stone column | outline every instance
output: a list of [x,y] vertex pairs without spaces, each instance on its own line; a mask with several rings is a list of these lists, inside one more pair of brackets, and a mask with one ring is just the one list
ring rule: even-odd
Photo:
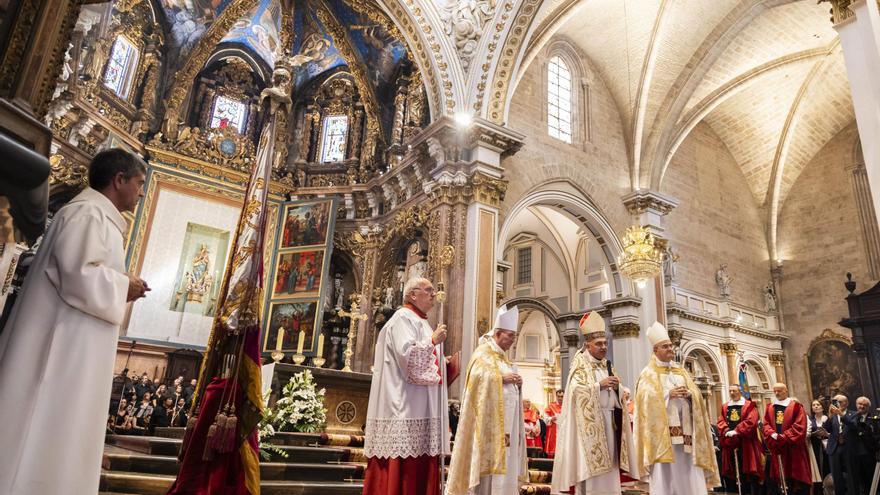
[[571,361],[581,345],[580,342],[581,336],[579,328],[579,318],[576,314],[569,317],[568,316],[557,318],[557,324],[563,326],[560,345],[561,383],[563,388],[566,386],[570,369]]
[[651,351],[646,342],[640,339],[640,318],[642,301],[638,298],[625,297],[602,301],[605,308],[609,313],[609,330],[611,335],[610,356],[623,384],[632,389],[641,371],[648,362]]
[[725,357],[727,368],[728,385],[731,386],[736,385],[738,381],[738,371],[736,359],[737,349],[736,343],[721,343],[719,345],[721,352]]
[[777,382],[783,383],[787,383],[786,375],[785,370],[785,358],[784,354],[773,354],[768,356],[770,364],[774,367],[776,379]]
[[853,192],[858,212],[860,229],[863,236],[863,244],[868,265],[871,279],[880,279],[880,232],[876,218],[876,212],[872,198],[860,142],[853,156],[855,162],[847,168],[851,173]]
[[875,211],[880,211],[880,142],[876,138],[880,133],[880,87],[877,83],[877,75],[880,71],[880,13],[876,0],[829,0],[832,6],[832,21],[841,41],[859,134],[862,142],[868,181],[871,185],[872,202]]
[[[672,211],[679,204],[676,199],[658,192],[647,190],[639,190],[621,197],[622,201],[632,216],[633,224],[644,226],[655,236],[658,249],[665,250],[668,240],[665,236],[665,226],[664,217]],[[648,282],[644,287],[634,287],[634,293],[642,299],[640,323],[645,329],[656,321],[667,326],[665,291],[661,266],[656,277]]]

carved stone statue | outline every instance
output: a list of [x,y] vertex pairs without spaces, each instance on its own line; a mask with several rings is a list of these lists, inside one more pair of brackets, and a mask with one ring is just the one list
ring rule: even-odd
[[764,296],[765,308],[766,312],[777,312],[777,300],[774,288],[772,283],[767,284],[762,291]]
[[336,274],[334,281],[334,292],[336,300],[335,308],[340,310],[343,306],[344,300],[344,288],[342,285],[342,279],[341,274]]
[[395,292],[393,287],[388,287],[384,289],[384,308],[391,309],[393,308],[393,303]]
[[727,264],[721,264],[715,275],[715,280],[720,290],[721,297],[726,298],[730,298],[730,286],[732,279],[729,275],[727,271]]
[[663,265],[664,281],[665,285],[668,285],[675,281],[676,271],[676,264],[680,257],[679,255],[674,252],[673,248],[670,244],[665,250],[663,258]]

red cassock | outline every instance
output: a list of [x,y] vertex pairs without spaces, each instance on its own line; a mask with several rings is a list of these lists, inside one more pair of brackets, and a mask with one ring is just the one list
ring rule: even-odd
[[722,404],[722,411],[717,424],[722,452],[722,464],[721,471],[723,476],[732,479],[736,478],[736,468],[733,456],[736,449],[741,452],[742,458],[740,469],[742,474],[756,476],[759,480],[763,480],[763,449],[757,431],[759,416],[756,405],[750,400],[746,400],[740,412],[741,419],[734,429],[738,434],[729,437],[725,435],[730,430],[727,419],[729,410],[729,403]]
[[782,421],[782,431],[775,440],[771,435],[776,432],[776,421],[773,404],[767,404],[763,421],[763,432],[766,443],[772,457],[767,461],[771,463],[770,478],[779,481],[779,457],[781,456],[786,478],[796,480],[809,486],[812,482],[811,472],[806,441],[806,417],[802,403],[792,400],[784,411]]
[[540,427],[539,420],[540,418],[538,410],[534,406],[528,410],[524,410],[524,416],[526,435],[526,447],[535,447],[540,448],[542,447],[540,433]]
[[548,424],[546,428],[546,440],[545,451],[548,456],[551,457],[555,456],[557,431],[557,425],[562,408],[561,402],[552,402],[545,409],[545,415],[554,418],[553,422]]

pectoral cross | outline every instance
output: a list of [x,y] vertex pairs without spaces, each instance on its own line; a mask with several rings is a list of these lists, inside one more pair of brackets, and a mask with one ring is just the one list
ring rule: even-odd
[[346,317],[350,318],[350,322],[347,346],[344,352],[345,358],[343,372],[351,372],[351,358],[353,354],[353,344],[356,332],[356,328],[360,320],[367,320],[368,315],[359,312],[359,305],[357,301],[361,298],[359,294],[353,294],[350,296],[352,301],[350,309],[348,313],[340,308],[337,312],[340,317]]

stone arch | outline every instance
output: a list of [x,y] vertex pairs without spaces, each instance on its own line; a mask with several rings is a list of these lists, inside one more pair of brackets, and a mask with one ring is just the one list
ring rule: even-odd
[[[607,218],[587,194],[581,191],[579,187],[566,180],[557,180],[542,185],[525,195],[505,213],[505,217],[498,234],[496,245],[496,259],[503,259],[504,240],[507,238],[517,214],[529,207],[539,205],[551,207],[562,213],[591,233],[598,241],[607,260],[611,271],[611,285],[616,298],[633,294],[632,282],[624,281],[617,268],[617,258],[622,249],[620,241]],[[570,187],[558,187],[563,184]]]
[[710,346],[702,342],[687,342],[682,349],[682,357],[685,362],[690,358],[701,361],[701,364],[705,364],[711,374],[708,378],[715,383],[721,383],[724,381],[722,371],[723,367],[720,363],[719,358]]

